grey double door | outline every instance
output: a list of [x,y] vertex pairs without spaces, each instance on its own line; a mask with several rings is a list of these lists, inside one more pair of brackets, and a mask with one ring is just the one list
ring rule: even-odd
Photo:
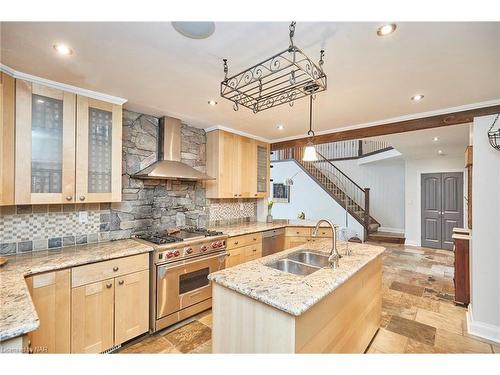
[[453,246],[452,234],[454,227],[463,227],[463,172],[457,172],[455,173],[430,173],[421,175],[421,245],[427,247],[452,250]]

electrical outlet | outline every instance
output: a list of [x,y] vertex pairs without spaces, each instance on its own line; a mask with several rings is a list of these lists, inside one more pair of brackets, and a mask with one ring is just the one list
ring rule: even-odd
[[86,224],[88,221],[88,212],[84,211],[80,211],[79,214],[79,223],[82,224]]

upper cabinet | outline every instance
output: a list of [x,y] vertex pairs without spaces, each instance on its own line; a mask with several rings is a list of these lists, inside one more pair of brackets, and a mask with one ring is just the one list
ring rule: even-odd
[[15,200],[16,204],[37,204],[74,202],[75,182],[75,131],[76,95],[59,90],[20,80],[16,80],[16,155]]
[[269,144],[221,130],[216,130],[207,134],[207,173],[217,179],[206,182],[207,198],[263,198],[268,196],[269,176]]
[[122,149],[122,108],[118,105],[104,102],[78,95],[77,102],[77,115],[76,174],[76,197],[79,202],[115,202],[121,200],[121,171]]
[[14,137],[15,97],[15,82],[14,78],[4,73],[0,72],[0,206],[5,205],[10,205],[14,204]]
[[103,102],[56,89],[21,80],[16,80],[16,91],[15,204],[24,204],[112,202],[121,200],[121,125],[122,121],[121,106]]

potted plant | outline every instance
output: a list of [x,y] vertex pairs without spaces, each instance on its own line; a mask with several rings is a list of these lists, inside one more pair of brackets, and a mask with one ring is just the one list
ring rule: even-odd
[[268,210],[268,214],[266,220],[266,222],[271,223],[273,222],[272,211],[272,209],[274,202],[273,200],[269,200],[267,206]]

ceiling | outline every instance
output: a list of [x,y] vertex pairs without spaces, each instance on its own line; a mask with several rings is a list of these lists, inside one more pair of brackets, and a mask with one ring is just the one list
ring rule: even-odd
[[[450,126],[388,135],[379,137],[369,138],[371,140],[384,140],[402,154],[400,158],[407,159],[423,159],[439,157],[464,157],[465,148],[469,145],[469,134],[470,124],[462,124],[460,125]],[[441,155],[437,154],[440,149],[444,153]],[[433,138],[437,138],[436,142]]]
[[[255,114],[244,108],[234,113],[231,103],[219,97],[219,85],[223,77],[222,58],[228,58],[230,76],[285,49],[288,45],[288,23],[278,22],[247,23],[216,22],[215,34],[204,40],[189,39],[178,34],[169,22],[45,23],[5,23],[1,25],[1,62],[16,70],[48,79],[128,99],[125,108],[150,114],[175,116],[194,126],[206,128],[219,125],[274,140],[307,134],[308,126],[308,101],[304,99],[295,103],[293,107],[286,105]],[[344,23],[332,22],[300,23],[296,25],[295,44],[316,61],[319,57],[319,49],[325,48],[324,69],[328,76],[328,91],[318,94],[314,109],[314,130],[327,131],[402,116],[492,100],[500,99],[500,23],[399,23],[395,34],[379,38],[375,31],[380,24],[361,22]],[[52,47],[57,42],[67,43],[75,52],[70,56],[58,56]],[[426,95],[422,102],[412,102],[409,97],[417,93]],[[218,105],[212,107],[206,103],[210,99],[218,100]],[[276,124],[284,124],[284,130],[277,130]]]

